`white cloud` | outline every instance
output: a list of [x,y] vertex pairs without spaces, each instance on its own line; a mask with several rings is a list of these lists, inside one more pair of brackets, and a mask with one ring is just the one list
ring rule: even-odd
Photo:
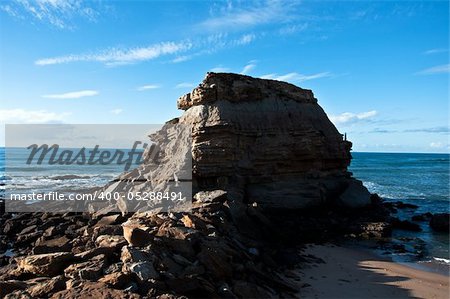
[[160,86],[155,84],[151,84],[147,85],[144,85],[137,88],[138,91],[143,91],[147,90],[156,89],[160,88]]
[[118,108],[116,109],[110,110],[110,113],[117,115],[123,112],[123,109]]
[[256,68],[256,61],[252,61],[250,62],[246,65],[244,67],[240,73],[243,74],[247,74],[251,71]]
[[192,59],[195,55],[182,55],[177,57],[172,60],[173,63],[178,63],[187,61]]
[[429,146],[433,148],[443,148],[444,146],[445,145],[441,142],[431,142]]
[[424,52],[425,55],[428,55],[441,53],[448,52],[448,49],[442,48],[434,48],[436,49],[431,49]]
[[299,24],[286,26],[279,29],[279,33],[282,35],[287,35],[292,34],[306,30],[308,28],[308,24],[306,23],[302,23],[304,24]]
[[[28,19],[36,20],[43,23],[47,23],[53,26],[61,29],[72,28],[74,27],[74,18],[80,18],[85,19],[91,22],[97,20],[100,13],[98,11],[101,7],[92,1],[74,0],[14,0],[6,2],[9,4],[0,5],[0,9],[4,11],[12,17],[19,18],[23,20]],[[94,4],[97,7],[93,7]]]
[[35,110],[13,109],[8,109],[4,110],[0,110],[0,123],[32,123],[30,124],[37,123],[59,123],[63,121],[71,113],[57,113],[51,112],[44,110]]
[[371,111],[364,112],[358,113],[353,113],[347,112],[337,115],[332,115],[329,117],[332,122],[336,125],[348,124],[363,120],[368,120],[372,118],[378,114],[377,111],[373,110]]
[[195,49],[196,52],[185,55],[178,56],[171,60],[172,63],[178,63],[187,61],[197,57],[214,53],[220,50],[247,45],[251,43],[256,39],[256,35],[252,34],[245,34],[237,38],[230,38],[227,33],[220,33],[218,34],[213,34],[206,37],[198,40],[192,43],[193,45],[191,49]]
[[186,41],[177,43],[173,42],[167,42],[159,43],[146,47],[140,47],[125,49],[120,49],[114,48],[101,51],[99,53],[89,54],[82,54],[78,55],[72,54],[58,57],[39,59],[34,63],[41,66],[67,63],[74,62],[100,62],[110,66],[127,64],[155,59],[164,55],[176,54],[191,49],[193,45],[191,42]]
[[252,42],[256,39],[256,35],[254,34],[246,34],[235,40],[235,44],[238,45],[246,45]]
[[266,79],[271,79],[280,81],[295,82],[301,82],[316,79],[328,77],[330,77],[333,75],[329,72],[323,72],[315,74],[309,75],[300,74],[295,72],[293,72],[283,75],[272,74],[268,74],[261,76],[261,78]]
[[175,86],[175,88],[179,89],[180,88],[191,88],[195,87],[195,84],[186,82],[182,82],[184,83],[180,83]]
[[63,64],[78,62],[97,62],[102,63],[108,66],[116,66],[125,65],[152,60],[165,56],[172,56],[170,62],[174,63],[178,63],[190,60],[196,57],[211,54],[221,50],[248,45],[256,39],[256,34],[247,34],[237,37],[231,37],[226,33],[220,33],[202,37],[192,41],[188,40],[176,42],[163,42],[144,47],[126,48],[118,48],[114,47],[99,51],[81,54],[71,54],[53,57],[38,59],[34,63],[40,66]]
[[99,92],[94,90],[81,90],[83,91],[66,92],[68,93],[58,94],[50,94],[41,96],[44,98],[57,99],[76,99],[84,97],[94,96],[99,94]]
[[429,68],[421,71],[416,74],[424,75],[428,75],[446,73],[450,73],[450,64],[443,64],[445,65],[441,65]]
[[202,22],[198,26],[200,30],[217,31],[235,29],[241,29],[266,24],[278,22],[283,22],[291,19],[291,9],[296,3],[268,0],[259,5],[252,5],[251,7],[243,8],[237,8],[230,6],[225,11]]
[[218,73],[225,72],[229,72],[230,70],[230,69],[225,67],[221,67],[219,66],[220,67],[215,67],[209,70],[212,72]]

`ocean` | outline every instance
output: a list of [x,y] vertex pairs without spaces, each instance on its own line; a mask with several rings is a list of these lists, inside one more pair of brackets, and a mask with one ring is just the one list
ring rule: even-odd
[[[361,180],[371,193],[376,193],[387,201],[400,201],[417,205],[418,209],[401,210],[397,216],[403,219],[410,219],[413,215],[427,212],[436,213],[449,212],[450,195],[450,181],[449,177],[450,163],[450,154],[418,154],[396,153],[370,153],[352,152],[353,157],[350,168],[356,178]],[[40,192],[45,191],[72,190],[104,185],[123,171],[123,166],[115,164],[101,166],[89,165],[74,165],[48,168],[44,165],[34,165],[32,169],[16,165],[14,160],[8,162],[8,170],[13,170],[14,177],[9,177],[5,172],[5,149],[0,147],[0,186],[4,192],[5,184],[16,190],[23,190]],[[406,239],[422,239],[426,245],[426,251],[423,257],[423,261],[449,262],[449,235],[431,231],[427,223],[422,221],[421,226],[423,231],[419,233],[402,231],[394,233],[394,238],[400,243],[405,243]],[[19,160],[23,161],[19,154]]]
[[[8,190],[13,190],[17,192],[44,192],[57,191],[62,192],[72,190],[89,189],[87,188],[102,186],[115,178],[119,175],[124,172],[124,165],[116,163],[106,163],[102,165],[87,165],[89,164],[78,165],[74,163],[70,165],[48,165],[50,154],[46,155],[41,164],[36,163],[37,157],[31,165],[24,165],[29,155],[29,150],[21,148],[8,148],[5,154],[5,148],[0,148],[0,168],[1,172],[0,181],[3,191],[6,185]],[[75,155],[80,149],[72,149]],[[139,164],[133,163],[131,169]],[[7,165],[5,165],[5,159],[9,159]],[[115,150],[106,150],[112,153]],[[126,153],[130,150],[122,150]]]
[[[399,210],[397,217],[403,220],[410,220],[413,215],[429,212],[434,213],[440,213],[449,212],[450,196],[450,180],[449,176],[450,164],[450,154],[389,153],[370,153],[354,152],[350,170],[355,177],[361,180],[371,193],[376,193],[385,200],[394,202],[399,201],[416,205],[418,209],[409,209]],[[394,231],[393,238],[399,244],[411,244],[416,247],[419,239],[423,240],[424,252],[421,262],[430,262],[450,264],[449,251],[449,234],[433,232],[426,222],[417,222],[422,227],[422,232]],[[401,261],[411,261],[411,256],[403,252],[396,257]]]

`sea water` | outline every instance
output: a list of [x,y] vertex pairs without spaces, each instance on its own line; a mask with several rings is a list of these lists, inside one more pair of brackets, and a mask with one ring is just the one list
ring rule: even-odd
[[[371,193],[376,193],[387,201],[400,201],[417,205],[418,209],[407,209],[400,211],[397,216],[403,220],[410,220],[413,215],[429,212],[434,213],[448,213],[450,201],[450,180],[449,176],[450,164],[450,154],[389,153],[370,153],[352,152],[353,158],[349,169],[355,177],[361,180]],[[436,233],[431,230],[427,221],[423,222],[416,222],[422,227],[422,232],[394,232],[394,238],[419,238],[424,241],[426,251],[423,260],[449,264],[449,235],[445,233]]]

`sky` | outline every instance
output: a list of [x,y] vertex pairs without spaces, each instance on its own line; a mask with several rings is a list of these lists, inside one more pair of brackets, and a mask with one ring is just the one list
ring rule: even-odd
[[241,73],[256,77],[287,81],[303,88],[312,89],[320,104],[341,133],[346,132],[354,151],[375,152],[450,152],[448,89],[450,67],[449,60],[449,1],[216,1],[158,1],[0,0],[0,123],[137,124],[158,124],[182,114],[176,107],[176,98],[190,91],[203,80],[207,71]]

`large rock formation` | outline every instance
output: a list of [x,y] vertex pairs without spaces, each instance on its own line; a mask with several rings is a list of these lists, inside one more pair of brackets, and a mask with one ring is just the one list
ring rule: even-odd
[[[282,271],[302,260],[295,244],[312,240],[327,241],[338,236],[385,237],[390,233],[389,216],[378,197],[373,195],[371,206],[355,210],[341,207],[361,207],[370,202],[368,191],[346,171],[350,161],[350,143],[344,140],[322,110],[311,92],[286,83],[232,74],[209,74],[198,88],[179,99],[178,106],[186,110],[180,118],[171,121],[151,137],[159,151],[147,151],[147,162],[102,188],[109,192],[131,192],[173,190],[194,180],[193,196],[185,195],[189,206],[181,212],[158,210],[158,203],[151,210],[143,201],[133,206],[126,200],[110,203],[93,213],[76,213],[54,214],[54,210],[44,213],[0,213],[0,296],[11,298],[82,298],[86,297],[111,298],[182,298],[287,298],[296,297],[303,286],[294,276],[287,277]],[[300,210],[294,208],[326,204],[318,209]],[[134,213],[118,213],[117,208],[123,212],[140,210]]]
[[[146,190],[160,191],[168,189],[164,182],[172,183],[174,175],[183,181],[193,181],[193,194],[199,191],[221,189],[228,191],[232,198],[242,203],[256,203],[266,209],[295,209],[323,205],[342,205],[353,208],[363,207],[370,203],[370,194],[360,181],[353,179],[347,169],[351,160],[351,142],[344,139],[319,105],[311,90],[303,89],[288,83],[228,73],[208,73],[203,82],[191,92],[178,99],[178,108],[185,110],[181,117],[168,122],[159,132],[150,136],[160,151],[140,167],[122,176],[119,180],[105,189],[109,192],[121,192],[125,193]],[[121,210],[142,210],[140,206],[130,206],[128,202]],[[190,201],[191,185],[184,192]]]
[[212,189],[239,190],[247,202],[256,202],[265,208],[301,208],[313,205],[318,205],[338,199],[341,194],[346,193],[341,202],[352,207],[360,207],[369,203],[369,193],[360,183],[353,179],[347,169],[351,159],[350,149],[352,144],[344,139],[319,105],[311,90],[303,89],[285,82],[254,78],[247,76],[228,73],[208,73],[203,82],[191,92],[178,99],[178,108],[186,110],[177,123],[192,126],[192,146],[194,191]]

